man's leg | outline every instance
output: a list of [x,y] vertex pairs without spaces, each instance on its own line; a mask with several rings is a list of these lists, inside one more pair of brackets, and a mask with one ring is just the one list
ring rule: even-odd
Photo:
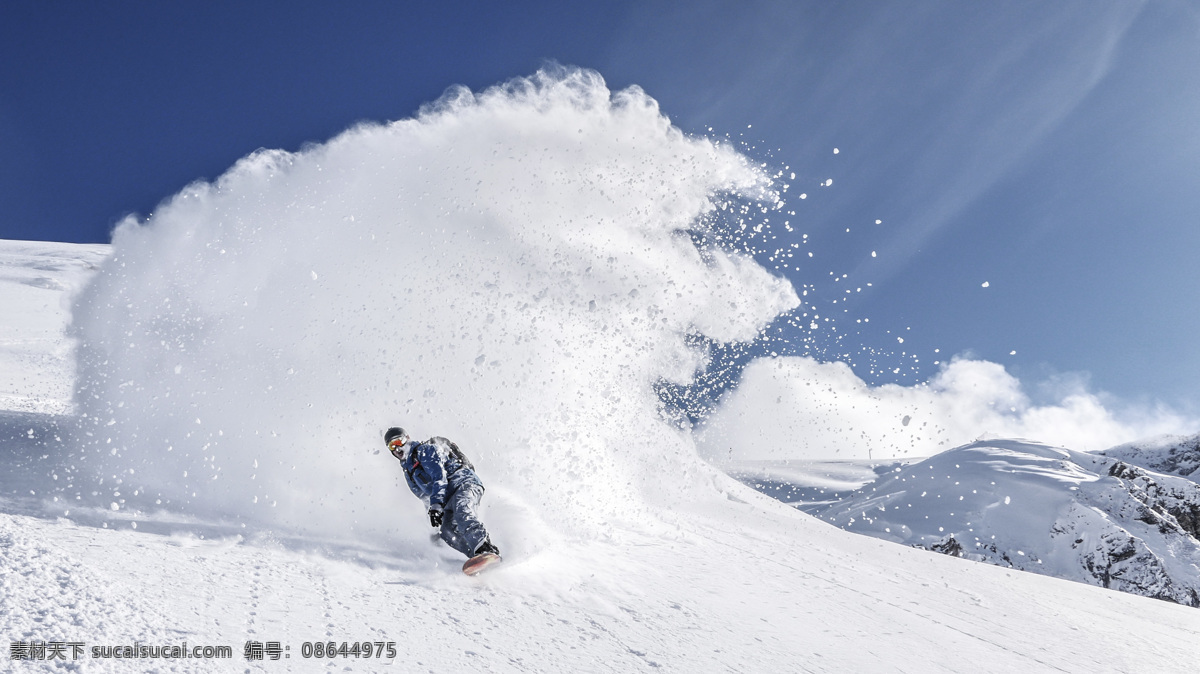
[[446,507],[443,512],[443,520],[439,532],[440,538],[448,545],[452,548],[468,556],[472,556],[470,550],[464,551],[465,545],[461,538],[455,532],[453,520],[453,502],[451,501]]
[[476,513],[478,504],[483,494],[483,489],[479,484],[467,483],[462,485],[451,494],[448,500],[441,530],[443,539],[452,547],[470,558],[480,544],[488,538],[488,533],[478,518]]

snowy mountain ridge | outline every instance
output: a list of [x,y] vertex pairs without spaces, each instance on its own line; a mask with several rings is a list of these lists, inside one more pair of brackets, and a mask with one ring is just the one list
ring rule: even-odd
[[[850,493],[837,494],[823,502],[794,503],[801,510],[850,531],[950,555],[1200,607],[1200,485],[1185,478],[1158,473],[1115,458],[1016,440],[987,440],[960,447],[919,462],[889,466],[880,476]],[[743,474],[742,481],[762,483],[762,478]]]
[[1097,453],[1119,459],[1161,473],[1181,476],[1200,482],[1200,434],[1191,436],[1169,435],[1147,440],[1123,444]]

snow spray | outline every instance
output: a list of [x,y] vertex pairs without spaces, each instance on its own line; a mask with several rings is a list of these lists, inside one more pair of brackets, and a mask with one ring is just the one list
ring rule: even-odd
[[191,184],[141,222],[129,217],[113,233],[113,254],[74,307],[72,332],[79,340],[76,402],[84,420],[73,458],[99,483],[74,485],[122,509],[133,496],[193,513],[219,513],[307,531],[423,537],[422,518],[379,434],[389,425],[404,425],[415,437],[450,436],[471,456],[489,491],[485,504],[501,499],[561,535],[590,536],[614,519],[639,517],[713,478],[685,431],[663,419],[656,382],[688,382],[704,361],[689,334],[726,342],[751,339],[771,318],[799,304],[792,286],[745,255],[701,241],[723,199],[777,203],[768,175],[729,147],[681,133],[636,86],[613,93],[595,72],[559,67],[477,93],[458,87],[408,120],[358,126],[303,152],[259,151],[243,159],[216,181]]

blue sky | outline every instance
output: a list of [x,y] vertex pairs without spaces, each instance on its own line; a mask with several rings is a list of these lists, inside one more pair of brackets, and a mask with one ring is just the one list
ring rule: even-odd
[[[893,379],[913,384],[931,376],[934,361],[962,352],[1002,363],[1026,382],[1063,383],[1090,376],[1090,385],[1129,401],[1160,401],[1196,411],[1200,363],[1195,347],[1200,317],[1200,8],[1188,1],[951,2],[947,1],[498,3],[288,2],[61,3],[16,1],[0,4],[0,238],[103,243],[114,223],[129,212],[145,212],[195,178],[213,178],[256,147],[296,149],[328,138],[358,121],[406,118],[454,83],[477,89],[535,70],[547,60],[597,69],[614,89],[637,83],[686,131],[737,139],[750,153],[796,172],[790,205],[815,257],[790,277],[815,289],[808,299],[856,331],[840,345],[860,364],[864,348],[903,368]],[[865,288],[848,302],[831,305],[847,285]]]

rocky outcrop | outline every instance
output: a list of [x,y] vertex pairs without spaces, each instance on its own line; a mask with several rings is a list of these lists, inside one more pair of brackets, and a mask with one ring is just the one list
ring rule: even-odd
[[1140,521],[1158,526],[1163,534],[1184,533],[1200,541],[1200,484],[1175,481],[1170,485],[1160,484],[1149,471],[1116,460],[1109,469],[1108,474],[1122,481],[1131,496],[1143,506],[1137,510],[1136,517]]
[[[1085,576],[1084,581],[1103,587],[1200,608],[1200,578],[1174,569],[1164,557],[1163,546],[1159,545],[1157,551],[1142,537],[1136,535],[1093,507],[1074,503],[1061,520],[1062,526],[1051,533],[1052,539],[1060,537],[1056,545],[1061,548],[1069,546]],[[1167,544],[1167,558],[1171,547],[1196,546],[1196,541],[1178,529],[1160,529],[1159,533]],[[1152,524],[1158,525],[1162,520],[1155,519]]]

